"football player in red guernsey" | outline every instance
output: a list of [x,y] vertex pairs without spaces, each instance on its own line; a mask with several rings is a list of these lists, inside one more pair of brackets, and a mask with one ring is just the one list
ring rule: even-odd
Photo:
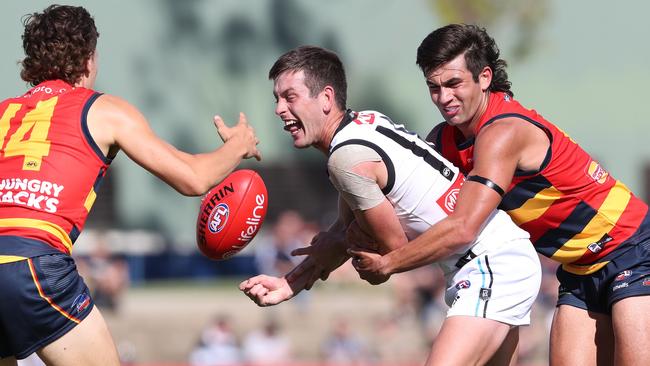
[[133,160],[184,195],[201,195],[225,177],[245,158],[260,157],[254,132],[242,113],[237,125],[228,128],[218,116],[213,120],[224,145],[214,151],[193,155],[178,150],[156,136],[140,112],[121,98],[93,91],[97,70],[97,31],[92,17],[83,7],[53,5],[41,12],[26,17],[23,44],[26,56],[22,62],[21,77],[34,87],[21,96],[4,100],[0,107],[0,366],[16,365],[16,361],[36,352],[47,365],[119,365],[118,354],[102,316],[95,306],[82,279],[78,274],[70,253],[96,197],[96,192],[112,160],[121,148]]
[[471,25],[452,24],[436,30],[424,39],[417,51],[417,63],[422,70],[432,100],[446,121],[433,129],[428,138],[445,157],[469,175],[459,194],[455,212],[409,244],[382,257],[369,253],[362,254],[364,259],[357,269],[386,275],[428,263],[445,247],[475,237],[475,230],[497,206],[505,210],[520,227],[528,231],[538,252],[560,263],[556,274],[560,282],[558,302],[551,329],[550,365],[650,365],[650,359],[650,270],[650,225],[647,206],[561,130],[534,111],[525,108],[515,101],[497,45],[484,29]]

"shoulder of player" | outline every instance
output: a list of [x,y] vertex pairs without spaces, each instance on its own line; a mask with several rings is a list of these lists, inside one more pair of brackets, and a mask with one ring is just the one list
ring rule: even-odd
[[485,126],[481,129],[476,137],[475,144],[477,150],[486,151],[494,151],[498,150],[511,152],[522,148],[532,143],[538,136],[536,134],[542,131],[530,123],[524,123],[519,119],[515,117],[507,117],[495,121]]
[[141,112],[135,107],[123,98],[109,94],[101,94],[93,104],[89,112],[92,117],[121,121],[137,120],[143,118]]
[[500,140],[510,140],[515,139],[518,141],[524,140],[534,137],[536,131],[540,131],[539,128],[531,123],[526,122],[520,118],[514,116],[512,117],[500,118],[481,128],[477,136],[477,141],[479,138],[493,140],[493,139]]
[[[349,144],[343,146],[339,149],[334,150],[329,156],[327,161],[328,171],[332,174],[343,174],[351,172],[359,173],[368,168],[357,168],[365,163],[372,162],[378,162],[382,161],[381,156],[373,149],[367,146],[359,144]],[[359,169],[363,169],[360,172]]]

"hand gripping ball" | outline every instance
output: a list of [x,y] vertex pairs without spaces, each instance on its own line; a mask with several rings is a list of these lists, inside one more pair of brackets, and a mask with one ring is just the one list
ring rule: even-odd
[[263,180],[254,170],[242,169],[233,172],[220,183],[211,189],[202,199],[197,220],[197,244],[201,252],[210,259],[217,260],[227,259],[242,250],[257,234],[264,220],[268,205],[268,193]]

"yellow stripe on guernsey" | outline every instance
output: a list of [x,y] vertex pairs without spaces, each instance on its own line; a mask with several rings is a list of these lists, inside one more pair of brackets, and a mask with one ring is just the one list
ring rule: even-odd
[[0,227],[24,228],[41,230],[49,233],[57,238],[66,248],[70,253],[72,250],[72,242],[68,234],[60,227],[50,222],[35,219],[21,218],[10,218],[6,219],[0,219]]
[[[582,232],[577,235],[566,243],[553,255],[552,259],[566,263],[569,258],[577,258],[581,257],[588,245],[601,238],[603,232],[610,232],[617,222],[631,199],[631,194],[628,188],[618,180],[610,191],[599,209],[599,213],[589,222]],[[598,270],[604,266],[607,262],[603,262],[585,266],[567,264],[562,267],[568,272],[580,275],[589,274]]]
[[508,212],[518,226],[534,220],[542,216],[554,202],[562,196],[562,193],[553,187],[549,187],[538,192],[535,196],[524,203],[521,207],[508,211]]
[[5,255],[0,255],[0,264],[3,264],[16,262],[27,259],[26,257],[15,256]]
[[593,273],[599,270],[609,263],[607,260],[606,262],[602,262],[591,265],[584,266],[567,264],[562,265],[562,268],[567,272],[578,275],[585,275]]
[[85,203],[84,201],[84,206],[89,213],[96,199],[97,195],[95,191],[91,187],[91,190],[86,198]]

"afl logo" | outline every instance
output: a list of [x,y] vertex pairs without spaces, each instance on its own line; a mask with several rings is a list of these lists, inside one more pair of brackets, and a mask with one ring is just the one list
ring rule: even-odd
[[456,188],[454,188],[448,192],[445,198],[444,204],[445,208],[448,212],[453,212],[455,208],[455,205],[457,201],[459,192],[460,189]]
[[229,206],[225,203],[219,203],[214,209],[210,216],[208,225],[209,231],[213,233],[217,233],[221,231],[225,226],[227,222],[229,214]]

